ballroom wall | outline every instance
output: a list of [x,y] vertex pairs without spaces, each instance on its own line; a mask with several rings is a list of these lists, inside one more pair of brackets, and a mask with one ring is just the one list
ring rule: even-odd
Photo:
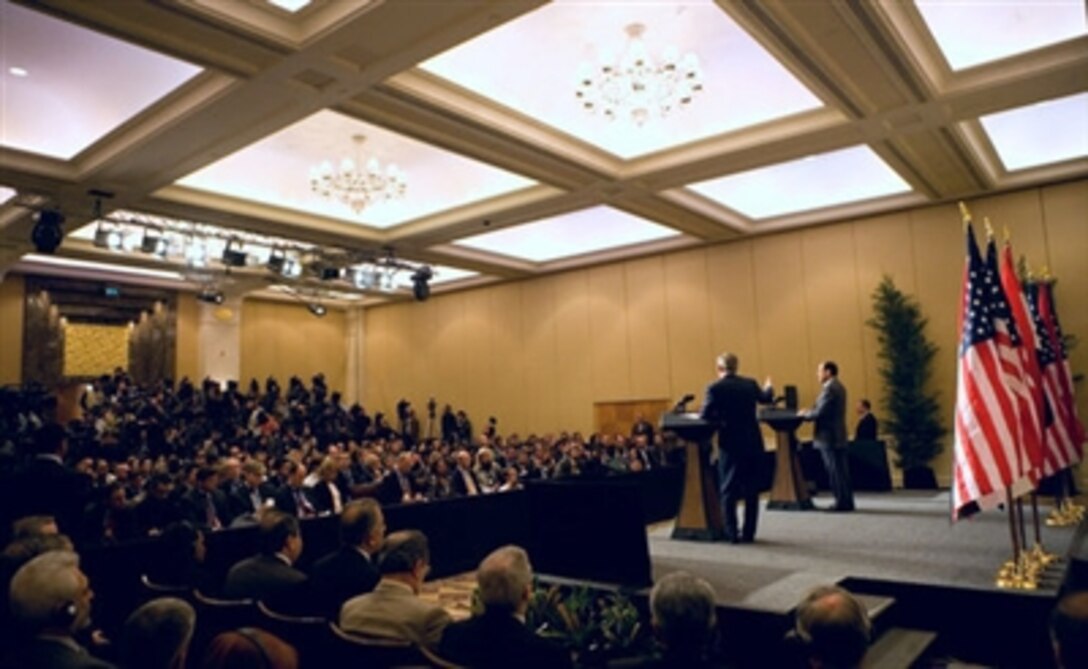
[[0,283],[0,385],[20,383],[22,374],[23,326],[24,320],[24,278],[20,275],[7,274]]
[[[717,353],[730,349],[740,356],[742,373],[798,385],[802,404],[812,402],[818,389],[814,369],[823,358],[836,359],[851,400],[869,396],[878,406],[883,392],[878,374],[875,335],[864,323],[871,314],[871,293],[884,273],[890,274],[901,289],[917,297],[929,322],[927,333],[939,346],[933,383],[950,420],[955,384],[958,302],[963,270],[963,235],[956,205],[944,204],[661,255],[438,296],[425,303],[400,303],[366,309],[363,396],[367,409],[389,411],[402,396],[422,408],[429,395],[467,410],[478,427],[492,414],[499,418],[501,431],[544,432],[562,429],[592,430],[594,402],[680,397],[689,391],[701,398]],[[976,218],[990,217],[998,231],[1007,226],[1017,254],[1026,254],[1033,268],[1047,266],[1058,279],[1057,298],[1064,330],[1088,342],[1088,260],[1088,181],[1084,180],[999,195],[968,202]],[[1073,370],[1088,372],[1088,344],[1071,351]],[[1078,384],[1080,416],[1088,418],[1088,387]],[[947,450],[935,464],[943,481],[950,474]]]
[[246,385],[251,378],[257,378],[262,384],[269,375],[275,376],[285,390],[288,378],[298,375],[309,385],[311,377],[320,372],[324,373],[330,390],[344,391],[346,380],[347,331],[345,311],[330,308],[323,318],[316,318],[301,304],[265,300],[247,299],[242,302],[241,327],[241,382]]

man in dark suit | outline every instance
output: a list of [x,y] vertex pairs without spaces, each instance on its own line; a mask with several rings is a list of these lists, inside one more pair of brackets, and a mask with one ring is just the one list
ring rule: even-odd
[[[720,492],[727,540],[732,543],[753,542],[758,520],[759,507],[758,472],[764,448],[756,413],[757,403],[770,403],[773,399],[773,389],[769,377],[762,388],[752,379],[738,375],[739,359],[734,353],[724,353],[717,360],[718,380],[707,388],[701,413],[702,418],[717,428],[719,456],[718,465]],[[737,504],[742,499],[745,505],[743,528],[738,533]]]
[[80,569],[78,555],[70,550],[54,550],[42,554],[29,561],[15,573],[10,586],[10,606],[14,622],[23,633],[13,666],[25,669],[112,669],[112,665],[94,658],[75,638],[75,634],[90,627],[91,602],[93,594],[87,578]]
[[[38,429],[34,437],[34,454],[15,478],[12,511],[6,522],[28,515],[50,515],[54,517],[61,532],[73,536],[82,536],[82,516],[91,491],[91,479],[65,466],[64,459],[67,453],[68,437],[64,428],[58,424],[48,423]],[[0,509],[1,516],[8,509]]]
[[456,496],[476,496],[482,493],[479,481],[472,467],[472,456],[465,450],[458,450],[455,456],[456,467],[451,477],[453,491]]
[[234,565],[228,572],[223,589],[224,596],[231,599],[251,599],[264,601],[274,608],[289,612],[298,611],[299,605],[292,600],[301,593],[307,578],[305,574],[292,566],[302,554],[303,545],[298,518],[285,513],[271,510],[264,513],[259,524],[259,537],[261,552]]
[[229,525],[231,518],[227,498],[219,488],[218,475],[215,469],[210,467],[203,467],[198,470],[196,477],[196,487],[185,494],[182,501],[185,506],[186,518],[198,525],[213,531],[221,529]]
[[476,575],[480,600],[484,607],[483,614],[464,621],[450,624],[444,630],[438,652],[444,659],[477,669],[499,669],[516,666],[522,669],[571,667],[571,656],[561,647],[533,633],[523,622],[532,593],[532,572],[527,553],[520,547],[509,545],[495,550],[482,561]]
[[876,441],[878,438],[878,422],[871,410],[871,402],[867,399],[861,399],[858,404],[857,411],[859,418],[856,425],[854,441]]
[[274,498],[276,508],[283,512],[299,518],[310,518],[316,516],[316,509],[308,497],[303,485],[307,472],[306,467],[298,462],[288,461],[284,465],[286,480],[285,484],[276,494]]
[[275,491],[272,486],[264,481],[266,469],[262,463],[256,460],[248,460],[241,466],[241,485],[236,487],[230,501],[233,519],[245,516],[253,517],[265,505],[265,501],[274,497]]
[[340,532],[342,545],[338,550],[318,560],[311,569],[310,584],[317,611],[331,620],[337,620],[342,606],[348,599],[372,591],[381,578],[374,563],[374,557],[381,546],[385,536],[386,526],[380,504],[375,499],[362,499],[350,502],[345,506],[340,517]]
[[813,408],[798,412],[804,419],[815,421],[813,442],[815,447],[820,450],[836,503],[827,511],[848,512],[854,510],[854,501],[847,460],[848,441],[845,421],[847,402],[846,389],[838,378],[838,365],[831,361],[825,361],[818,366],[818,379],[823,386]]

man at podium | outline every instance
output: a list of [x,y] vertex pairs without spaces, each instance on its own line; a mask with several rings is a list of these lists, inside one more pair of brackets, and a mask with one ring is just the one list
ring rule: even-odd
[[[771,379],[767,378],[762,389],[755,380],[737,374],[739,361],[735,354],[723,353],[716,361],[718,380],[707,387],[700,418],[717,428],[719,455],[718,465],[720,494],[724,520],[726,539],[732,543],[753,542],[756,530],[759,510],[758,472],[764,448],[756,411],[757,403],[770,403],[774,400]],[[742,499],[745,507],[743,527],[738,532],[737,503]]]

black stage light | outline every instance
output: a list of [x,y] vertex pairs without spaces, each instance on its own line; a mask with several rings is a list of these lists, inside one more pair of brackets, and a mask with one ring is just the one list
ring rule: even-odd
[[431,268],[427,266],[421,266],[411,276],[413,287],[413,295],[417,301],[424,301],[428,299],[430,294],[429,282],[433,276]]
[[267,268],[271,271],[277,274],[282,274],[286,260],[286,257],[283,251],[279,249],[273,249],[270,254],[267,264]]
[[226,266],[233,267],[241,267],[246,264],[247,254],[243,251],[236,247],[236,240],[232,239],[227,244],[224,249],[222,256],[222,261]]
[[197,299],[203,302],[217,304],[223,304],[225,297],[222,291],[212,289],[202,289],[197,295]]
[[341,268],[326,265],[319,268],[319,278],[323,281],[331,281],[341,279]]
[[315,316],[320,318],[325,316],[327,312],[326,306],[316,302],[311,302],[307,304],[308,310]]
[[64,235],[62,226],[66,218],[59,212],[54,210],[42,210],[37,215],[37,221],[32,230],[31,239],[38,253],[50,254],[54,253],[61,243]]
[[167,250],[167,241],[163,235],[162,231],[151,228],[145,228],[143,238],[141,244],[141,250],[145,253],[151,254],[160,257],[165,257]]

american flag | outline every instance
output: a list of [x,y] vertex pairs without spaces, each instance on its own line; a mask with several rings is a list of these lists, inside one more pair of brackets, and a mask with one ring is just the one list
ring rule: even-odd
[[1047,399],[1054,413],[1052,425],[1048,429],[1048,450],[1054,450],[1054,464],[1044,472],[1049,475],[1080,462],[1083,457],[1082,445],[1085,437],[1084,429],[1077,416],[1067,355],[1053,302],[1052,286],[1048,283],[1032,284],[1029,289],[1029,301],[1032,307],[1040,342],[1039,357]]
[[999,280],[982,259],[972,228],[969,224],[966,231],[967,256],[961,314],[962,338],[959,346],[954,434],[953,475],[953,519],[963,517],[969,510],[993,508],[1003,501],[1005,491],[1014,487],[1027,491],[1026,480],[1020,464],[1019,445],[1020,430],[1016,399],[1008,387],[1006,365],[1011,358],[1001,340],[1008,339],[1007,325],[998,322],[1004,300]]

